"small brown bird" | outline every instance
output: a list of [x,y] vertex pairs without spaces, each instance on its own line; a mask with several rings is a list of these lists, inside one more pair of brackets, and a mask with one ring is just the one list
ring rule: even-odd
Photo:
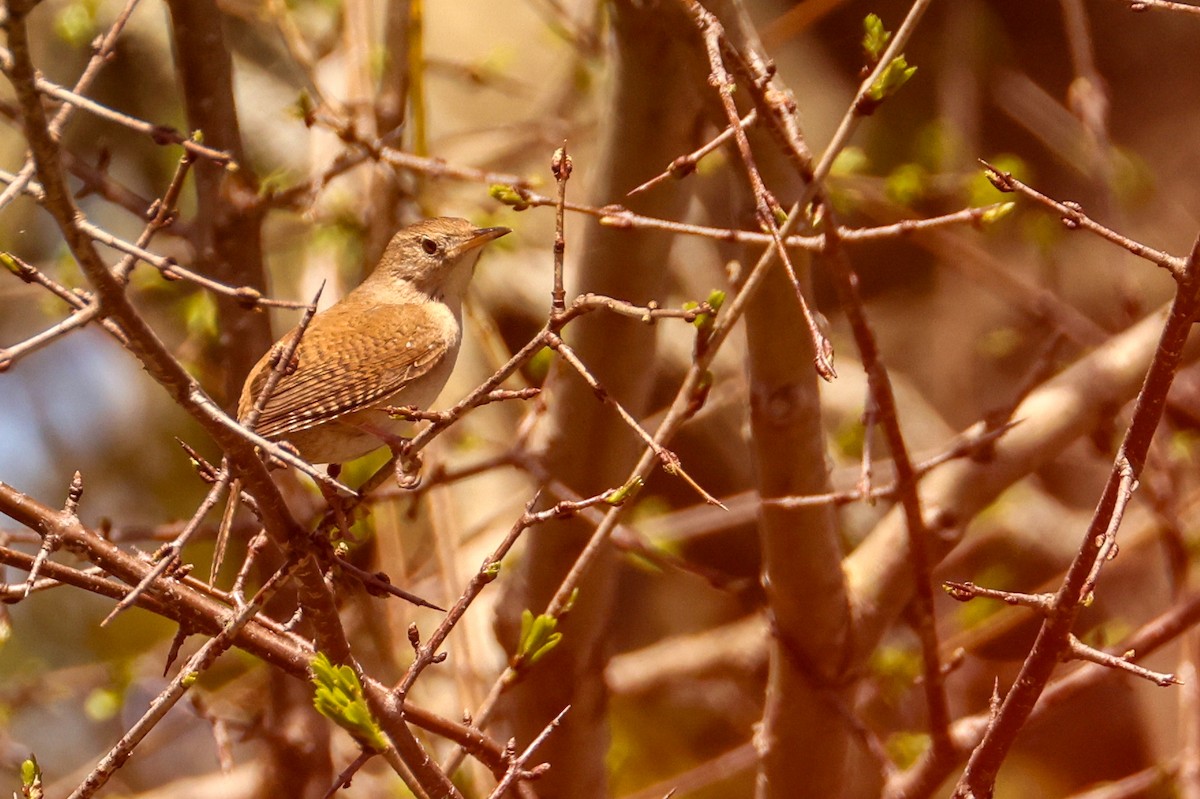
[[[504,227],[477,228],[465,219],[442,217],[419,222],[399,231],[389,243],[377,267],[363,283],[337,303],[313,317],[293,357],[292,368],[281,375],[256,422],[255,431],[270,440],[290,442],[310,463],[342,463],[398,440],[408,423],[378,409],[382,406],[414,406],[425,409],[442,390],[454,366],[460,346],[462,300],[483,245],[510,232]],[[245,419],[272,370],[270,351],[250,371],[238,405],[238,419]],[[298,333],[293,329],[280,341],[284,344]]]

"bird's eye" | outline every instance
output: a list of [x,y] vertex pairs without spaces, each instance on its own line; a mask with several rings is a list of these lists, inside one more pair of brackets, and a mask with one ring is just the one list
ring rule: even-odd
[[430,238],[426,237],[421,239],[421,244],[423,251],[427,254],[432,255],[438,252],[439,248],[437,242]]

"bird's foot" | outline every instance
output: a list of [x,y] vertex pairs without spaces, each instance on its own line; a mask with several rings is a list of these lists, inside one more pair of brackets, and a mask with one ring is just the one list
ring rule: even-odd
[[403,447],[399,447],[392,450],[396,456],[395,471],[396,480],[399,487],[406,490],[413,490],[419,487],[421,483],[421,475],[422,459],[420,453],[406,453]]

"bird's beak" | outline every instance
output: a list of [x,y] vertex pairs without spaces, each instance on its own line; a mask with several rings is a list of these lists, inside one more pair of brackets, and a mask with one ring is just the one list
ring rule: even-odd
[[454,255],[456,256],[478,248],[511,232],[510,228],[504,227],[490,227],[476,229],[471,236],[460,243],[455,249]]

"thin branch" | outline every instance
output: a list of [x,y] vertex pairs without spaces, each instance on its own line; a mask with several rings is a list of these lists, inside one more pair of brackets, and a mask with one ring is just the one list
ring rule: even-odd
[[1177,257],[1149,247],[1131,239],[1093,220],[1084,213],[1078,203],[1057,201],[1039,192],[1016,178],[1010,173],[1002,171],[981,159],[988,178],[999,191],[1006,192],[1017,192],[1060,214],[1063,224],[1069,229],[1083,228],[1170,272],[1177,280],[1182,280],[1189,265],[1189,259]]
[[568,345],[555,333],[547,333],[547,345],[557,353],[581,376],[601,402],[615,410],[625,424],[631,428],[660,461],[664,470],[669,474],[680,477],[708,503],[726,509],[723,504],[695,481],[684,469],[679,459],[674,453],[658,444],[653,436],[645,430],[635,418],[607,391],[600,384],[572,348]]
[[932,0],[914,0],[900,27],[893,34],[888,45],[873,68],[860,84],[853,100],[813,171],[811,186],[820,188],[828,176],[837,157],[846,146],[864,117],[861,111],[872,87],[897,56],[903,51]]
[[105,626],[122,612],[135,604],[142,594],[146,591],[170,569],[177,566],[180,553],[199,528],[203,519],[211,509],[215,507],[231,482],[231,476],[227,470],[222,470],[217,481],[213,484],[185,527],[175,539],[158,550],[154,557],[156,564],[128,593],[101,622],[100,626]]
[[1120,656],[1116,656],[1087,645],[1072,634],[1068,636],[1068,653],[1070,657],[1095,663],[1105,667],[1121,670],[1150,681],[1161,687],[1166,687],[1180,684],[1180,680],[1173,674],[1156,672],[1131,662],[1134,652],[1130,651]]
[[533,755],[537,749],[559,725],[570,709],[569,704],[559,713],[527,747],[519,756],[514,756],[508,769],[503,778],[489,795],[488,799],[501,799],[517,779],[534,779],[544,771],[543,766],[526,773],[524,766]]
[[1149,10],[1162,10],[1175,11],[1200,15],[1200,6],[1168,0],[1127,0],[1130,10],[1136,12],[1141,12]]
[[[103,66],[111,59],[116,50],[119,37],[137,5],[139,0],[128,0],[99,43],[73,88],[78,94],[87,91]],[[0,194],[0,209],[4,208],[24,190],[35,173],[35,163],[31,157],[27,157],[18,175]],[[57,141],[74,111],[74,106],[65,105],[59,109],[48,129],[51,138]],[[13,9],[2,9],[10,13]]]
[[[267,531],[285,552],[308,551],[308,537],[291,516],[263,464],[257,459],[249,442],[223,424],[225,417],[193,378],[172,355],[126,297],[123,284],[105,267],[91,240],[78,223],[80,215],[68,191],[58,156],[58,146],[49,129],[44,108],[37,90],[24,10],[10,6],[3,22],[13,62],[10,75],[23,113],[26,134],[45,196],[45,207],[53,216],[71,252],[93,286],[103,311],[114,317],[129,338],[129,348],[151,376],[231,454],[231,459],[259,504]],[[320,647],[335,662],[344,662],[350,651],[332,598],[311,557],[302,560],[298,575],[301,599],[311,614]]]
[[903,510],[909,546],[909,555],[916,601],[916,630],[921,643],[924,672],[924,687],[929,716],[929,723],[934,749],[948,749],[950,719],[944,681],[938,654],[938,637],[934,613],[932,575],[933,564],[928,545],[929,532],[924,519],[916,475],[900,425],[898,409],[887,370],[881,359],[876,338],[867,318],[857,279],[848,257],[837,238],[831,209],[825,208],[830,225],[826,232],[826,264],[830,269],[842,309],[847,318],[867,376],[870,399],[877,411],[877,419],[887,441],[895,469],[898,499]]
[[1136,401],[1130,424],[1094,515],[1074,560],[1058,593],[1054,612],[1043,624],[1033,647],[1000,710],[972,755],[956,789],[955,797],[986,796],[991,792],[997,773],[1016,737],[1026,722],[1068,643],[1068,636],[1081,606],[1081,591],[1100,553],[1119,501],[1122,484],[1126,482],[1126,464],[1135,481],[1141,471],[1165,406],[1165,399],[1181,362],[1185,343],[1200,306],[1200,243],[1199,239],[1178,281],[1177,292],[1155,353]]
[[245,607],[229,617],[218,634],[205,643],[187,662],[180,671],[150,704],[147,710],[97,764],[80,785],[72,793],[68,799],[87,799],[95,794],[130,757],[136,747],[184,695],[202,673],[208,669],[222,653],[229,649],[238,633],[260,612],[263,606],[285,583],[297,565],[293,561],[285,564],[268,579]]
[[1120,476],[1117,496],[1109,523],[1103,534],[1103,539],[1100,543],[1095,561],[1081,589],[1080,602],[1090,603],[1095,585],[1105,564],[1116,557],[1118,553],[1116,538],[1127,508],[1138,485],[1131,466],[1125,459],[1118,459],[1117,466]]
[[[305,307],[305,303],[268,298],[252,286],[230,286],[180,265],[175,259],[154,253],[137,244],[130,243],[89,222],[80,213],[75,223],[80,232],[97,242],[158,269],[166,279],[185,279],[215,293],[228,296],[249,309],[259,306],[297,309]],[[46,203],[46,198],[42,185],[29,180],[22,190],[40,203]],[[0,182],[13,186],[21,183],[20,176],[0,170]]]
[[386,145],[382,140],[363,138],[352,124],[335,119],[326,114],[314,113],[308,121],[332,131],[348,144],[357,148],[373,160],[385,163],[398,168],[419,173],[432,178],[450,178],[473,182],[506,184],[520,187],[530,185],[528,181],[517,176],[450,164],[441,158],[421,156],[401,151]]
[[740,118],[732,96],[735,85],[724,64],[721,54],[721,46],[724,39],[724,28],[716,17],[695,0],[683,0],[684,5],[692,16],[703,37],[710,67],[710,83],[718,92],[749,180],[756,206],[757,220],[761,228],[770,236],[778,257],[786,270],[813,344],[814,366],[818,374],[827,381],[837,377],[833,363],[833,347],[808,305],[777,222],[782,209],[772,194],[768,191],[756,165],[745,130],[739,124]]
[[[658,218],[636,213],[619,204],[596,206],[567,201],[564,206],[566,210],[596,218],[602,226],[620,229],[638,229],[661,230],[678,234],[705,238],[727,243],[771,245],[774,240],[770,234],[762,232],[706,226]],[[1006,204],[996,203],[928,217],[904,219],[897,222],[862,228],[839,227],[838,232],[843,240],[849,242],[876,241],[904,237],[944,227],[963,225],[984,226]],[[557,201],[553,198],[527,189],[510,187],[516,199],[506,201],[517,207],[554,207]],[[812,235],[790,234],[782,239],[786,247],[818,252],[824,249],[824,234]]]
[[[946,778],[956,763],[966,758],[979,743],[988,729],[991,712],[959,718],[952,727],[953,751],[951,755],[935,755],[929,750],[910,768],[889,779],[882,793],[883,799],[903,799],[910,797],[930,795]],[[1168,610],[1144,625],[1111,650],[1122,653],[1134,652],[1134,659],[1144,659],[1200,622],[1200,592],[1182,598]],[[1055,679],[1046,688],[1029,719],[1031,723],[1045,717],[1057,706],[1119,672],[1105,665],[1088,663]]]
[[[210,159],[229,168],[237,169],[237,164],[229,153],[206,146],[168,126],[150,123],[117,111],[66,88],[38,76],[35,82],[36,89],[48,96],[147,136],[158,145],[179,145],[194,156]],[[9,73],[12,68],[12,55],[5,49],[0,47],[0,70]]]
[[[750,271],[737,294],[723,306],[706,340],[706,346],[697,353],[654,436],[657,445],[665,446],[703,403],[698,399],[706,393],[705,384],[710,363],[744,313],[748,303],[759,289],[775,260],[776,250],[769,247]],[[578,555],[547,606],[545,614],[556,618],[564,611],[581,580],[595,562],[621,519],[625,503],[610,509]],[[481,727],[487,723],[504,689],[518,679],[517,672],[510,666],[494,681],[488,694],[472,716],[476,725]],[[658,459],[652,448],[646,447],[623,485],[632,486],[648,477]],[[792,206],[779,233],[783,237],[789,235],[800,219],[799,206]],[[457,753],[450,762],[459,759]]]
[[[626,196],[631,197],[648,190],[671,178],[681,179],[693,173],[697,164],[703,157],[717,149],[735,136],[734,126],[728,126],[713,139],[693,152],[680,156],[672,161],[665,171],[629,191]],[[757,120],[757,110],[753,109],[740,119],[738,127],[744,130],[750,128]]]
[[964,602],[977,598],[997,599],[1009,605],[1027,607],[1035,610],[1046,616],[1054,609],[1054,594],[1050,593],[1033,594],[996,589],[979,586],[970,581],[945,581],[942,588],[954,600]]
[[565,312],[564,264],[565,246],[565,218],[566,188],[573,169],[573,161],[566,151],[566,143],[553,153],[551,168],[556,180],[557,190],[557,199],[555,205],[555,234],[553,250],[554,254],[554,262],[551,315]]

